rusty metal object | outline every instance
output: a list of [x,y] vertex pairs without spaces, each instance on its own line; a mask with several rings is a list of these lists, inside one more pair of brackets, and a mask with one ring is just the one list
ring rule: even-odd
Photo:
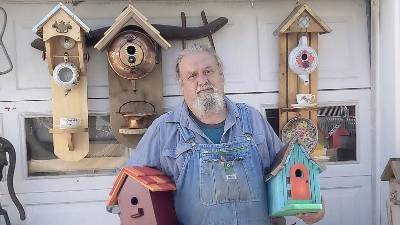
[[112,68],[117,74],[123,78],[131,80],[134,79],[139,79],[144,77],[148,74],[154,69],[156,62],[156,46],[152,40],[145,34],[141,32],[130,30],[120,33],[111,43],[108,48],[107,52],[108,60]]
[[[151,123],[155,117],[156,113],[154,105],[146,101],[128,101],[121,105],[118,112],[116,112],[120,114],[123,116],[127,123],[127,127],[131,129],[140,129],[147,128]],[[131,103],[135,104],[138,103],[143,103],[151,106],[153,111],[149,112],[121,112],[121,109],[125,106]]]
[[[204,25],[207,25],[208,23],[206,15],[204,10],[202,10],[201,13],[201,17]],[[215,51],[215,45],[211,34],[209,34],[208,37],[210,44],[214,51]]]
[[[182,28],[186,28],[186,16],[184,12],[181,12],[181,18],[182,24]],[[185,49],[186,47],[186,43],[185,39],[182,39],[182,49]]]
[[[7,179],[7,186],[11,199],[15,205],[19,213],[20,219],[25,221],[26,217],[25,211],[22,205],[18,199],[15,193],[13,181],[14,174],[15,170],[16,160],[16,154],[15,149],[11,142],[4,138],[0,137],[0,180],[4,179],[3,178],[3,174],[2,172],[4,167],[8,165]],[[8,215],[6,210],[1,207],[1,204],[0,206],[0,215],[3,215],[6,223],[7,225],[11,225]],[[5,153],[8,153],[8,161],[7,158],[7,154]]]
[[[216,32],[220,29],[227,24],[228,20],[226,17],[220,17],[215,20],[205,25],[197,27],[183,27],[167,25],[156,24],[152,24],[160,33],[162,37],[168,40],[193,40],[203,38]],[[86,35],[86,46],[89,47],[94,45],[103,37],[105,32],[110,28],[108,27],[104,27],[92,31]],[[32,47],[41,51],[45,51],[44,41],[40,38],[38,38],[31,42]]]

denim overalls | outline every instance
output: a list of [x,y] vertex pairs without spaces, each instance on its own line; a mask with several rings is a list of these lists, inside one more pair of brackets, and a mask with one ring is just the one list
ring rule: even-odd
[[185,142],[191,146],[191,151],[187,151],[182,172],[179,176],[176,181],[177,190],[174,196],[175,204],[178,220],[185,225],[264,225],[269,224],[269,219],[267,211],[267,207],[266,186],[263,180],[263,168],[260,156],[253,138],[253,134],[248,109],[244,104],[237,104],[239,110],[242,127],[243,135],[238,137],[232,142],[217,144],[199,144],[194,141],[194,133],[190,130],[177,124],[179,132]]

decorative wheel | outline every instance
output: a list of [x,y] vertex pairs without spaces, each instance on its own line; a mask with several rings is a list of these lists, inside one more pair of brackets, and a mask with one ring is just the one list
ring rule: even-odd
[[318,131],[317,127],[313,124],[311,120],[304,118],[303,118],[296,117],[292,119],[283,127],[282,132],[282,140],[285,144],[287,143],[295,137],[296,137],[299,143],[309,152],[311,152],[315,147],[318,141]]

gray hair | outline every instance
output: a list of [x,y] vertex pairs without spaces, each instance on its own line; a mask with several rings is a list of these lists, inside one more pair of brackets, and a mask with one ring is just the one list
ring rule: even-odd
[[199,43],[195,43],[188,48],[187,48],[181,51],[178,56],[176,62],[176,77],[179,81],[180,75],[180,71],[179,66],[182,60],[186,55],[200,53],[205,52],[214,57],[218,67],[220,73],[223,74],[223,66],[222,62],[220,58],[215,51],[215,50],[208,46]]

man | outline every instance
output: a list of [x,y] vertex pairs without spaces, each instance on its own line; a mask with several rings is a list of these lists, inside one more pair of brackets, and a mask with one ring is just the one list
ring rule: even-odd
[[[244,104],[236,104],[224,96],[224,80],[222,63],[214,51],[201,45],[195,44],[189,49],[182,51],[177,60],[176,67],[177,76],[185,101],[178,107],[155,120],[139,143],[136,150],[127,165],[149,166],[157,168],[163,171],[175,181],[177,189],[174,195],[175,208],[178,220],[185,225],[263,225],[270,224],[268,215],[266,190],[263,177],[264,171],[269,168],[276,154],[283,145],[271,127],[263,118],[257,110]],[[323,213],[301,215],[303,220],[307,223],[313,223],[322,218]]]

